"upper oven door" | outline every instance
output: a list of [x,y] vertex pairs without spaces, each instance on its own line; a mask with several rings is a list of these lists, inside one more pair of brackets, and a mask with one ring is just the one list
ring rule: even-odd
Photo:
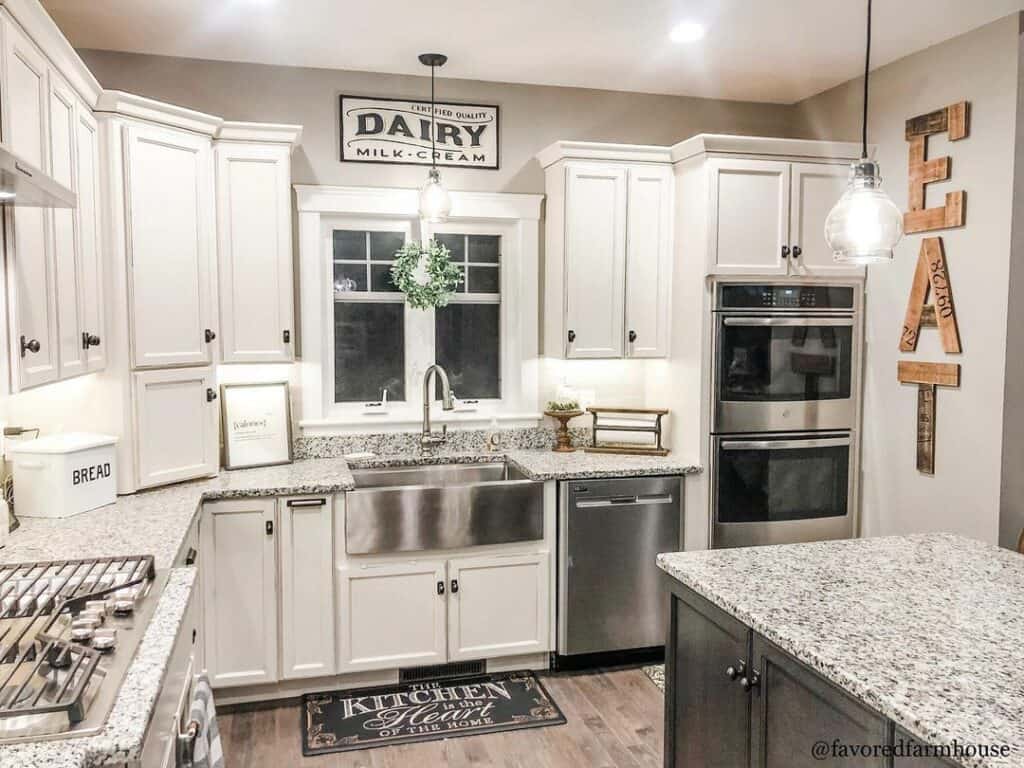
[[715,401],[713,431],[717,433],[850,429],[855,425],[855,387],[854,316],[767,316],[718,313],[714,382]]

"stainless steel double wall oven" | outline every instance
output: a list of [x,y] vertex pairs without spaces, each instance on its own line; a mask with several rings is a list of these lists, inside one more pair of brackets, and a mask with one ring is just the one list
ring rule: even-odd
[[714,286],[713,321],[711,464],[712,547],[728,547],[845,538],[853,535],[856,513],[859,399],[862,346],[862,285],[858,283],[718,281]]

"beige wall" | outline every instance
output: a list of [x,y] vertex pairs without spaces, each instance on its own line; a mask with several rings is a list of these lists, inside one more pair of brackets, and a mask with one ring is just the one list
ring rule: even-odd
[[[940,205],[946,190],[967,190],[966,227],[937,233],[944,241],[964,350],[960,356],[944,355],[935,330],[924,331],[917,353],[901,355],[897,347],[918,250],[925,233],[906,236],[898,248],[895,264],[869,268],[862,502],[865,534],[876,535],[938,530],[954,531],[993,542],[998,538],[1003,434],[1004,371],[1007,363],[1007,312],[1018,77],[1018,18],[1014,15],[879,69],[871,77],[870,141],[876,143],[886,189],[900,208],[906,210],[908,153],[903,134],[905,119],[965,99],[971,102],[971,130],[969,138],[952,144],[943,136],[929,139],[929,156],[951,155],[952,180],[928,186],[927,205]],[[915,426],[916,388],[896,383],[897,359],[962,363],[962,388],[940,390],[937,399],[936,475],[928,478],[915,469]],[[857,140],[859,135],[862,80],[858,79],[797,104],[795,129],[806,137]]]

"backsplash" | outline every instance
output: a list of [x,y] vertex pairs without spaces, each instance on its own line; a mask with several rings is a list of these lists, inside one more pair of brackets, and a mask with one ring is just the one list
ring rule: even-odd
[[[420,443],[421,431],[365,433],[342,435],[298,437],[295,441],[294,454],[296,459],[325,458],[335,458],[358,452],[371,452],[377,455],[399,455],[418,454],[422,452]],[[431,455],[486,452],[488,448],[488,434],[498,435],[498,450],[517,449],[548,449],[555,445],[555,431],[553,427],[529,427],[493,430],[487,429],[465,429],[449,430],[445,444],[427,449]],[[570,430],[574,446],[590,445],[591,434],[589,428],[574,428]]]

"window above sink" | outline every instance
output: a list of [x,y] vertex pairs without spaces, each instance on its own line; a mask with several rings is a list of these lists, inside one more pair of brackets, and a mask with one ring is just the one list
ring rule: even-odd
[[[540,195],[453,192],[454,215],[442,225],[418,221],[416,191],[403,189],[297,186],[300,233],[301,346],[303,397],[300,424],[306,435],[418,427],[422,419],[423,372],[435,361],[447,370],[457,401],[456,411],[442,414],[443,422],[485,425],[496,419],[505,423],[534,424],[538,419],[538,260]],[[448,306],[430,310],[411,310],[389,280],[394,253],[407,242],[432,238],[446,246],[464,279]]]

